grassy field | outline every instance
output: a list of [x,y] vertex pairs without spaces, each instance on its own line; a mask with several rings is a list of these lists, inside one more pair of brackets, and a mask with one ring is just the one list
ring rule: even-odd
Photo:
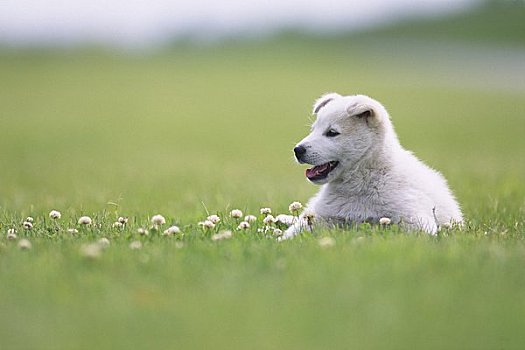
[[[525,99],[525,54],[520,45],[502,47],[493,43],[424,42],[379,35],[373,38],[338,38],[333,40],[288,38],[250,43],[174,49],[154,54],[123,54],[93,50],[22,52],[6,51],[0,55],[0,288],[0,349],[127,349],[131,348],[370,349],[521,349],[525,344]],[[291,201],[305,202],[317,189],[304,179],[304,167],[294,164],[291,148],[308,132],[311,103],[325,91],[369,94],[388,108],[402,144],[445,175],[463,207],[468,223],[464,231],[444,231],[437,237],[367,226],[343,231],[317,231],[280,244],[272,237],[256,231],[263,226],[261,218],[246,232],[236,231],[237,222],[227,216],[233,207],[258,216],[260,207],[271,207],[275,213],[285,213]],[[152,215],[161,213],[168,221],[160,230],[141,237],[136,230],[148,226]],[[85,246],[105,236],[112,243],[97,257],[86,257]],[[222,216],[222,223],[209,233],[196,225],[210,213]],[[163,228],[176,223],[184,233],[169,237],[161,235]],[[214,232],[234,228],[232,239],[212,241]],[[131,218],[124,229],[111,227],[119,215]],[[86,227],[76,223],[81,215],[93,217],[94,225]],[[33,230],[23,230],[22,223],[27,216],[35,217]],[[32,242],[32,248],[24,251],[17,246],[22,237]],[[61,210],[62,217],[56,221],[47,217],[51,209]],[[7,240],[7,231],[15,227],[18,239]],[[320,245],[321,237],[333,237],[332,245]],[[131,241],[142,241],[142,249],[130,249]]]

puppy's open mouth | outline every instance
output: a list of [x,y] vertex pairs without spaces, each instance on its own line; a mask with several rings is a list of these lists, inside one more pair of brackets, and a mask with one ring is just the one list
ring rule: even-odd
[[321,180],[327,177],[330,172],[338,166],[339,162],[337,161],[332,161],[321,165],[315,166],[312,168],[307,169],[305,173],[306,177],[311,181]]

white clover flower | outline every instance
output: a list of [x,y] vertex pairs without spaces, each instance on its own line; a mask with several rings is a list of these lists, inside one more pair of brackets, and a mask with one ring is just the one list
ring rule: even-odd
[[9,229],[8,229],[7,233],[7,237],[5,237],[9,240],[13,240],[17,239],[16,230],[13,228]]
[[80,254],[84,257],[90,259],[96,259],[100,258],[102,252],[102,248],[99,244],[93,243],[89,244],[85,244],[81,246],[80,250]]
[[124,224],[119,221],[117,221],[113,223],[112,226],[113,228],[117,228],[118,229],[123,228]]
[[209,221],[213,223],[214,224],[218,224],[221,220],[219,216],[217,215],[211,215],[207,217],[207,221]]
[[260,211],[260,213],[266,216],[267,215],[271,214],[272,212],[271,208],[261,208]]
[[29,218],[28,216],[25,220],[25,222],[27,222],[33,223],[34,222],[34,218],[29,216]]
[[32,230],[33,226],[34,225],[30,222],[27,221],[23,222],[22,227],[23,225],[24,229],[28,230]]
[[294,201],[289,205],[289,209],[290,213],[294,214],[298,214],[296,213],[303,208],[302,204],[300,202]]
[[60,219],[61,217],[61,213],[59,211],[55,210],[51,210],[49,214],[49,217],[52,219],[57,220],[55,219]]
[[128,217],[120,217],[116,220],[120,223],[123,224],[123,225],[128,223]]
[[324,238],[320,238],[318,241],[319,246],[326,248],[335,246],[336,242],[334,238],[330,237],[322,237]]
[[283,231],[277,228],[273,230],[273,234],[277,237],[279,237],[283,235]]
[[237,219],[242,217],[243,216],[243,212],[242,211],[238,209],[235,209],[230,212],[230,216]]
[[250,224],[246,221],[243,221],[239,223],[238,228],[240,230],[245,230],[249,228],[250,228]]
[[216,234],[212,235],[211,239],[214,241],[228,239],[232,237],[232,231],[226,230],[227,231],[222,231]]
[[263,223],[266,225],[271,225],[275,223],[276,221],[276,220],[272,215],[268,214],[263,220]]
[[156,215],[155,215],[151,218],[151,222],[153,225],[157,225],[159,226],[165,224],[166,222],[165,218],[162,215],[158,214]]
[[181,231],[179,227],[174,225],[170,227],[163,232],[163,234],[167,236],[171,236],[171,235],[180,233]]
[[306,222],[308,226],[312,226],[315,220],[315,215],[313,211],[305,211],[303,214],[303,218]]
[[256,229],[258,233],[265,233],[265,234],[271,231],[272,234],[273,232],[275,228],[274,228],[270,226],[265,226],[261,228]]
[[78,230],[74,228],[71,228],[66,231],[70,234],[77,234],[79,231]]
[[104,236],[97,241],[97,244],[103,249],[105,249],[109,247],[110,245],[110,240]]
[[138,250],[142,248],[142,243],[139,241],[132,241],[129,246],[130,249],[134,250]]
[[21,239],[18,243],[17,245],[19,249],[24,250],[28,250],[32,248],[32,246],[31,242],[27,239]]
[[85,225],[91,225],[92,223],[92,219],[88,216],[83,216],[79,218],[78,223],[78,224]]
[[215,223],[214,223],[210,220],[206,220],[202,222],[199,222],[199,225],[203,227],[205,229],[213,229],[215,227]]
[[380,217],[379,224],[382,225],[390,225],[391,223],[391,219],[386,217],[382,217],[381,219]]
[[293,224],[297,218],[295,216],[284,214],[279,214],[276,218],[275,216],[275,221],[289,226]]
[[247,215],[246,217],[245,215],[244,221],[249,222],[247,223],[252,223],[257,221],[257,217],[253,215]]
[[139,235],[146,236],[149,234],[149,231],[144,228],[138,228],[137,231],[138,234],[139,232]]

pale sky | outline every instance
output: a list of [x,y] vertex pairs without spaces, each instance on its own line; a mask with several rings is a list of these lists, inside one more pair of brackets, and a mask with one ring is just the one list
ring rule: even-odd
[[283,28],[296,28],[314,31],[352,30],[418,15],[431,16],[460,11],[481,0],[310,0],[305,1],[291,0],[225,0],[221,1],[205,0],[179,1],[157,0],[140,1],[136,0],[1,0],[0,5],[0,43],[20,45],[36,44],[43,45],[47,44],[60,45],[83,42],[91,42],[123,46],[147,46],[159,44],[168,39],[188,35],[203,39],[210,39],[232,35],[254,35],[270,33]]

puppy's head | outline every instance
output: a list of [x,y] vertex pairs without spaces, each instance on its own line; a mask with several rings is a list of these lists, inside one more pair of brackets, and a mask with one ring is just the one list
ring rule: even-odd
[[380,103],[365,95],[344,96],[334,93],[322,95],[313,106],[313,113],[317,117],[311,128],[311,133],[296,145],[294,149],[295,156],[298,162],[310,164],[315,166],[306,170],[306,178],[316,184],[324,184],[340,178],[345,171],[351,169],[362,159],[367,155],[369,149],[375,146],[391,126],[387,112]]

